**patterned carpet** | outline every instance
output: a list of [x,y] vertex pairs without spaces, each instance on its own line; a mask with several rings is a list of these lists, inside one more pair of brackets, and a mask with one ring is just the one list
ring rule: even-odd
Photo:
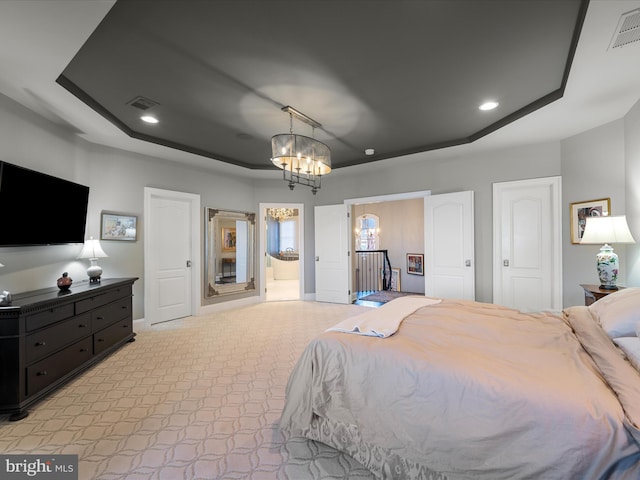
[[310,302],[293,301],[263,303],[240,309],[169,322],[138,332],[135,342],[128,344],[105,360],[35,406],[28,417],[18,422],[10,422],[7,415],[0,416],[0,452],[7,454],[77,454],[79,458],[79,480],[102,480],[285,479],[297,480],[316,479],[373,479],[372,474],[353,459],[325,445],[301,439],[285,442],[277,428],[289,374],[303,349],[313,337],[345,318],[365,311],[367,307]]

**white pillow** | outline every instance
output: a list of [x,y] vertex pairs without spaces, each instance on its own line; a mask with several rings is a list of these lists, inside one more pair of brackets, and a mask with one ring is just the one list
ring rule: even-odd
[[610,338],[627,337],[637,337],[636,330],[640,329],[640,287],[630,287],[610,294],[595,302],[588,307],[593,315],[610,337]]
[[640,370],[640,338],[636,337],[620,337],[613,340],[623,351],[630,362],[639,372]]

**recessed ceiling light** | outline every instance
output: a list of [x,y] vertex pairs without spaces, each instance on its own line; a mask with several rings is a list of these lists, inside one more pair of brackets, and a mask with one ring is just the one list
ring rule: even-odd
[[373,148],[368,148],[364,150],[365,154],[369,156],[374,155],[375,151]]
[[492,110],[498,107],[499,103],[494,101],[489,101],[480,105],[479,108],[480,110],[485,111]]
[[145,115],[140,117],[141,119],[142,120],[147,123],[155,124],[159,123],[159,120],[156,118],[152,116],[148,115]]

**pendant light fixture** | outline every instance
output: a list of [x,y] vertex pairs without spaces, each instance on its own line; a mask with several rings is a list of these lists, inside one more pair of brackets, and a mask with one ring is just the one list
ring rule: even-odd
[[[323,125],[289,106],[285,106],[281,110],[290,114],[290,130],[288,134],[277,134],[272,137],[272,154],[271,161],[277,167],[283,170],[283,180],[287,181],[290,189],[293,190],[296,184],[311,187],[314,196],[321,187],[321,177],[331,172],[331,153],[329,147],[323,143],[313,138],[314,129]],[[312,137],[293,134],[293,116],[312,127]]]

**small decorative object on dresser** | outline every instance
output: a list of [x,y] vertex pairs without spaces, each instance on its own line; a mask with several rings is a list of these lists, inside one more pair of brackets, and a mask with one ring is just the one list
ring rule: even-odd
[[6,306],[11,304],[12,297],[10,292],[8,291],[3,291],[0,295],[0,306]]
[[68,291],[72,284],[72,278],[68,276],[68,272],[64,272],[60,278],[58,278],[57,283],[58,288],[62,291]]

